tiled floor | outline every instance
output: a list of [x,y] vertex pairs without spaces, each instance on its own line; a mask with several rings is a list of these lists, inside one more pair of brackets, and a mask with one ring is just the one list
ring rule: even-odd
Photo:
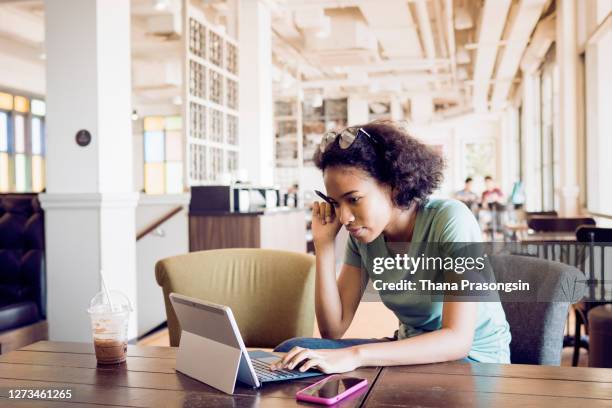
[[[365,303],[361,303],[351,326],[344,337],[347,338],[360,338],[383,337],[392,335],[397,326],[397,320],[394,314],[381,303]],[[169,346],[169,338],[167,329],[163,329],[142,340],[137,344],[151,346]],[[562,366],[571,366],[573,348],[565,348],[562,353]],[[588,355],[585,350],[581,350],[579,362],[579,366],[588,366]],[[320,336],[316,327],[315,327],[314,337]],[[570,327],[573,327],[573,322],[570,318]]]

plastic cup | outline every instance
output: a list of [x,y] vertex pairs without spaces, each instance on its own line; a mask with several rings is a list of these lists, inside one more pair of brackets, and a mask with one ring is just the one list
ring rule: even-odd
[[128,298],[122,292],[112,290],[108,292],[112,301],[110,302],[105,292],[101,291],[92,298],[88,312],[90,316],[92,329],[94,348],[98,364],[118,364],[124,362],[127,356],[128,327],[129,315],[132,310],[131,304]]

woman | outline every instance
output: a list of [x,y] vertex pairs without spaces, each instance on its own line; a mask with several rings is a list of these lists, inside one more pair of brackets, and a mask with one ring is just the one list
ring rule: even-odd
[[[372,260],[377,257],[393,257],[390,248],[394,242],[427,243],[480,242],[481,234],[475,219],[467,207],[458,201],[427,198],[442,182],[443,159],[391,122],[374,122],[367,125],[326,134],[314,159],[317,166],[322,171],[327,194],[324,202],[314,203],[312,229],[316,255],[315,301],[317,322],[323,339],[305,338],[289,339],[274,349],[288,354],[271,369],[287,368],[292,369],[301,364],[301,372],[314,367],[326,373],[339,373],[353,370],[360,366],[383,366],[430,363],[462,359],[486,362],[509,363],[510,332],[500,302],[489,303],[433,301],[427,296],[413,296],[408,292],[379,292],[382,300],[398,317],[400,325],[393,339],[341,339],[351,323],[368,281],[380,278],[373,271]],[[334,240],[342,225],[350,232],[343,265],[338,280],[335,273]]]

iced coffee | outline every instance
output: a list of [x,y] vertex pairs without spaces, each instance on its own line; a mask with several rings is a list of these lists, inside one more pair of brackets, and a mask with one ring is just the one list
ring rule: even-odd
[[98,364],[116,364],[124,362],[127,356],[127,340],[120,340],[109,338],[96,338],[94,335],[94,348]]
[[131,310],[130,302],[124,295],[116,291],[110,291],[110,294],[112,302],[109,302],[108,297],[105,293],[101,292],[94,297],[91,302],[88,311],[90,315],[92,327],[94,347],[98,364],[118,364],[124,362],[127,356],[127,343],[129,314]]

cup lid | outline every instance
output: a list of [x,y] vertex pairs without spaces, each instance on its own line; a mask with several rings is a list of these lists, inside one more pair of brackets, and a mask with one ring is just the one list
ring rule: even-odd
[[117,313],[132,312],[133,310],[130,300],[124,293],[116,290],[109,290],[109,294],[111,302],[110,304],[105,292],[103,291],[98,292],[90,301],[88,312],[91,313]]

